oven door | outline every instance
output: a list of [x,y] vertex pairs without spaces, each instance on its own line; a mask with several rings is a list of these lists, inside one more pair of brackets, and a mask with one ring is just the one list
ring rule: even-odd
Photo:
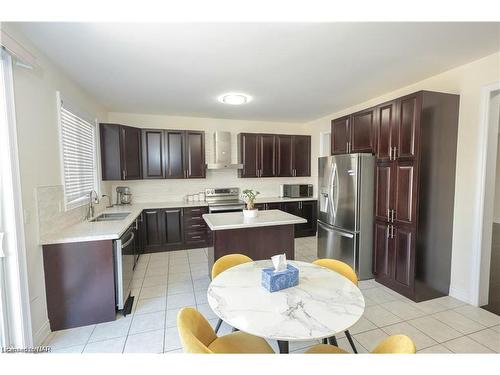
[[136,247],[136,230],[131,226],[121,238],[115,241],[115,276],[116,298],[116,303],[118,310],[123,310],[131,290],[131,282],[133,277]]
[[209,206],[209,213],[216,213],[235,212],[242,212],[244,208],[244,205],[238,204],[234,205],[219,205]]

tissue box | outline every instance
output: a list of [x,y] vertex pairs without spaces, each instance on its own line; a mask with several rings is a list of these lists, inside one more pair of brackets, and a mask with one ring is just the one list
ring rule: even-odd
[[268,290],[269,292],[273,292],[277,291],[298,285],[299,275],[299,270],[291,265],[287,265],[287,269],[283,271],[278,272],[274,272],[274,268],[267,268],[262,270],[262,277],[261,282],[262,286]]

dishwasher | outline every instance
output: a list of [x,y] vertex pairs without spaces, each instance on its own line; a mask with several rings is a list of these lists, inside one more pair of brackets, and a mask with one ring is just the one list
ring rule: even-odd
[[137,225],[133,223],[120,238],[114,241],[115,279],[115,299],[117,310],[122,311],[124,316],[130,313],[133,303],[134,297],[130,295],[131,289],[131,285],[135,266],[137,249]]

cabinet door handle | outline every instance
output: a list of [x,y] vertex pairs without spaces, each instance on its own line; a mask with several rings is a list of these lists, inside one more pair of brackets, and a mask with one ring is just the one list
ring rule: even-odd
[[395,226],[391,225],[391,239],[395,238],[394,237],[394,227]]
[[195,239],[199,239],[202,237],[200,236],[193,236],[190,238]]
[[201,227],[203,225],[201,224],[191,224],[192,229],[193,228],[197,227]]
[[391,211],[391,222],[394,223],[395,211],[393,208]]
[[397,150],[396,146],[392,149],[394,149],[393,154],[393,160],[396,160],[397,156]]
[[387,212],[387,221],[390,222],[390,213],[391,211],[388,207]]
[[392,152],[393,148],[391,147],[390,146],[389,159],[390,160],[392,161]]
[[386,230],[386,238],[389,239],[390,237],[390,225],[387,225]]

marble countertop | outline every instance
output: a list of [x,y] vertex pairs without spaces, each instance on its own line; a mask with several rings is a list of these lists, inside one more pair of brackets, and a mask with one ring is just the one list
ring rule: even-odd
[[[187,202],[181,200],[177,201],[152,202],[137,203],[109,208],[101,212],[97,215],[104,213],[128,212],[130,213],[125,219],[121,220],[101,222],[90,222],[86,220],[59,230],[44,235],[40,240],[41,245],[60,243],[80,242],[118,239],[134,221],[144,209],[152,209],[193,207],[208,206],[208,203],[204,201],[193,201]],[[259,198],[259,203],[264,203],[294,201],[315,200],[317,198],[292,198],[270,197]]]
[[118,206],[114,206],[96,214],[98,216],[103,213],[120,213],[129,212],[129,215],[124,219],[120,220],[96,222],[91,222],[86,220],[59,230],[55,232],[47,234],[41,238],[41,245],[60,243],[80,242],[118,239],[145,209],[153,209],[208,206],[206,202],[192,201],[194,202],[172,201],[166,202],[135,203],[128,205]]
[[231,268],[218,275],[211,283],[207,292],[208,301],[215,314],[228,324],[244,332],[264,338],[287,341],[301,341],[325,338],[346,330],[356,323],[363,314],[365,306],[363,295],[357,286],[341,275],[326,268],[305,262],[289,261],[289,263],[299,269],[299,285],[271,293],[261,286],[261,278],[262,268],[272,267],[271,260],[246,263]]
[[263,211],[259,211],[257,217],[253,218],[245,218],[242,212],[216,213],[201,215],[211,230],[215,231],[219,230],[240,229],[246,228],[261,227],[307,223],[306,219],[278,210],[267,210]]

